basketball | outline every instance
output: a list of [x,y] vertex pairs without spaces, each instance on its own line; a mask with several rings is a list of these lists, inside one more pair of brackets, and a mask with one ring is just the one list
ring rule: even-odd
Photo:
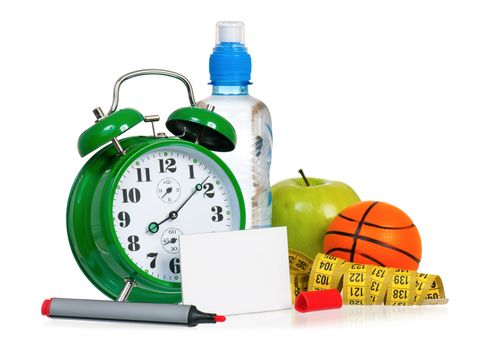
[[368,264],[412,270],[417,270],[421,259],[422,247],[419,232],[408,215],[396,207],[383,202],[371,201],[365,201],[353,205],[347,208],[336,217],[329,226],[325,236],[323,247],[324,253],[338,257],[348,261],[364,264]]

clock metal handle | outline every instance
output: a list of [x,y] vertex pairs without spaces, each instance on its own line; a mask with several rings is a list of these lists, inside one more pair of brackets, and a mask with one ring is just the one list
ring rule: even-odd
[[111,107],[108,113],[108,115],[116,111],[118,106],[119,100],[119,92],[121,84],[125,81],[135,77],[147,75],[159,75],[171,77],[179,80],[183,82],[188,91],[188,95],[191,106],[197,107],[197,104],[194,95],[192,86],[190,82],[187,78],[180,74],[172,71],[159,69],[143,69],[130,72],[120,77],[116,82],[114,86],[113,95],[113,99]]

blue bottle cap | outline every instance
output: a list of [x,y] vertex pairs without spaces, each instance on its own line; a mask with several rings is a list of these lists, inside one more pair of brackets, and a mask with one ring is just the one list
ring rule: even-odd
[[251,58],[244,44],[244,26],[243,22],[224,21],[217,23],[216,45],[210,57],[209,67],[211,84],[216,85],[234,85],[249,84],[251,76]]

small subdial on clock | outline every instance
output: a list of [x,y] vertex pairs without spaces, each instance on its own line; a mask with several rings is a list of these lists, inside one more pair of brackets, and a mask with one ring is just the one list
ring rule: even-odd
[[173,227],[165,229],[161,237],[161,242],[164,250],[165,250],[169,253],[173,254],[177,254],[179,251],[179,237],[182,232],[178,229]]
[[170,204],[174,203],[180,198],[181,194],[181,187],[178,181],[170,177],[166,177],[161,180],[158,184],[157,189],[157,193],[160,199],[164,202]]

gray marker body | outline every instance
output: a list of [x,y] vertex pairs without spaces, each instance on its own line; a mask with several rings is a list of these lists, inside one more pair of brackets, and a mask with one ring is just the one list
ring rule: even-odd
[[183,305],[143,303],[108,301],[81,299],[52,298],[49,313],[50,317],[87,319],[98,320],[141,322],[180,324],[188,325],[190,323],[189,316],[192,305]]

